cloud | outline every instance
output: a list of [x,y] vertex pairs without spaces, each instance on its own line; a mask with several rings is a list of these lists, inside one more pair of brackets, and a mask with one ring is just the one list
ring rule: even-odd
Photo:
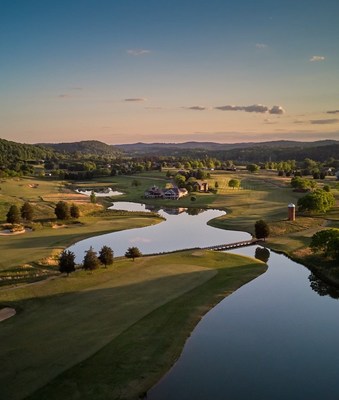
[[83,88],[81,87],[70,87],[70,90],[79,91],[83,90]]
[[145,98],[127,98],[123,100],[126,102],[143,102],[148,100]]
[[161,110],[165,109],[163,107],[155,106],[151,106],[147,107],[144,107],[145,109],[150,110]]
[[199,111],[201,111],[209,109],[208,107],[196,105],[197,106],[186,107],[182,107],[185,109]]
[[259,49],[264,49],[268,47],[268,45],[263,43],[257,43],[256,42],[255,47]]
[[125,51],[127,52],[126,53],[133,56],[140,56],[145,55],[151,53],[151,51],[146,49],[129,49]]
[[277,124],[278,122],[277,121],[273,121],[269,119],[265,119],[264,122],[264,124]]
[[326,114],[335,114],[339,113],[339,110],[331,110],[326,112],[328,113]]
[[339,119],[322,119],[320,120],[310,120],[311,124],[320,124],[318,125],[327,124],[333,124],[339,122]]
[[223,111],[243,111],[247,112],[264,113],[276,114],[280,115],[284,113],[284,109],[280,106],[275,105],[271,109],[267,106],[260,104],[255,104],[253,105],[247,106],[243,106],[227,105],[215,107],[215,109]]
[[71,95],[67,94],[60,94],[56,97],[63,98],[68,98],[73,97]]
[[285,111],[281,106],[275,105],[269,110],[270,115],[271,114],[281,115],[285,113]]
[[309,61],[311,62],[315,62],[324,61],[325,59],[325,57],[323,56],[312,56]]

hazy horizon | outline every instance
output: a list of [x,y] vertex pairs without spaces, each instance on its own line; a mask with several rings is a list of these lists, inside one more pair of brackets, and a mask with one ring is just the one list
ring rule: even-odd
[[204,1],[174,0],[170,2],[127,0],[62,0],[58,2],[13,0],[2,4],[0,19],[0,138],[28,143],[97,140],[108,143],[212,141],[222,143],[256,142],[278,140],[310,141],[339,138],[339,56],[337,42],[339,35],[339,2],[335,0],[301,0],[297,2],[290,0],[272,5],[268,0],[240,0],[236,3],[223,0]]

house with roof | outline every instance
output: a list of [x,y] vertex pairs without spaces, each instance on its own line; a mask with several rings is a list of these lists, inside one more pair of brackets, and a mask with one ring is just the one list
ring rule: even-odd
[[150,198],[154,199],[159,198],[163,198],[163,190],[159,188],[156,186],[152,186],[152,187],[144,192],[144,197],[146,198]]
[[196,180],[196,181],[192,183],[192,184],[194,191],[203,192],[207,193],[209,189],[208,182],[206,181],[200,180]]
[[173,187],[174,188],[166,189],[163,192],[163,198],[166,199],[178,200],[180,198],[187,195],[188,193],[188,191],[187,190],[183,188]]
[[176,187],[165,189],[161,189],[156,186],[152,186],[152,187],[144,192],[144,196],[145,198],[156,199],[160,198],[173,200],[177,200],[182,197],[187,195],[188,191],[184,188],[180,188]]

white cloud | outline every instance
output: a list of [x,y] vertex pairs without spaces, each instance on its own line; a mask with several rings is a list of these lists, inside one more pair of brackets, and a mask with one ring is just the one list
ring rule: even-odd
[[323,56],[312,56],[309,61],[314,62],[324,61],[325,59],[325,57]]
[[140,56],[145,55],[151,53],[151,51],[146,49],[129,49],[125,51],[127,52],[126,53],[133,56]]
[[276,105],[270,108],[267,106],[260,104],[256,104],[248,106],[243,106],[227,105],[215,107],[215,109],[223,111],[241,111],[259,113],[267,113],[280,115],[284,113],[284,109],[280,106]]
[[143,102],[148,100],[145,98],[127,98],[123,100],[126,102]]

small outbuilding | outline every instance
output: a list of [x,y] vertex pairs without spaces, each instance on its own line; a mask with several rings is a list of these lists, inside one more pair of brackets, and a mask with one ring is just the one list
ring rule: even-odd
[[288,206],[288,220],[291,221],[295,221],[296,217],[295,210],[296,208],[294,204],[292,203],[291,202]]

